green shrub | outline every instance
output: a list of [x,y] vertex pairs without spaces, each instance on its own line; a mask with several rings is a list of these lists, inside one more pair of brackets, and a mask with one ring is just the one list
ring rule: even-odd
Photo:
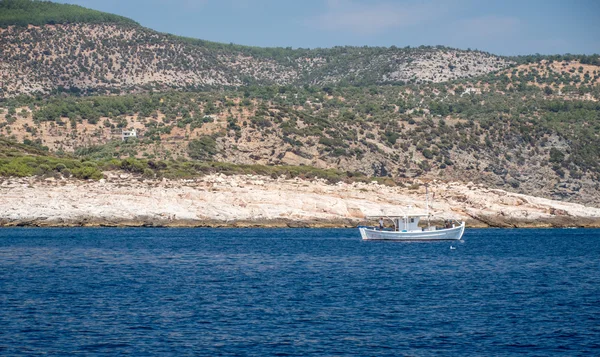
[[79,167],[72,170],[72,175],[77,178],[82,179],[89,179],[98,180],[103,178],[103,174],[102,173],[97,167],[89,166],[81,166],[83,167]]
[[152,170],[148,168],[145,168],[143,172],[143,177],[148,178],[154,178],[155,176],[155,172]]
[[422,152],[423,156],[428,159],[432,159],[433,158],[433,154],[431,150],[429,149],[424,149]]
[[549,154],[550,156],[550,162],[555,163],[561,163],[564,159],[565,156],[563,152],[553,147],[550,150]]
[[120,166],[121,169],[132,173],[143,173],[147,166],[146,164],[134,158],[128,158],[123,160],[122,159]]
[[36,170],[21,159],[23,158],[18,158],[8,161],[0,161],[0,175],[5,176],[12,176],[23,177],[32,176]]
[[210,136],[204,136],[198,138],[200,139],[191,140],[188,145],[188,153],[191,158],[198,160],[204,160],[212,158],[217,152],[215,139]]
[[37,168],[34,173],[39,176],[45,175],[51,172],[52,170],[48,164],[40,164]]

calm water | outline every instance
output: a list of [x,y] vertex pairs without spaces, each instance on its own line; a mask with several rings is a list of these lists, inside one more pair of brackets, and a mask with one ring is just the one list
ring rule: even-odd
[[392,243],[360,241],[358,230],[295,229],[291,230],[225,229],[0,229],[0,355],[74,354],[97,355],[206,355],[257,356],[354,355],[358,356],[437,355],[600,355],[600,230],[499,230],[467,230],[463,242]]

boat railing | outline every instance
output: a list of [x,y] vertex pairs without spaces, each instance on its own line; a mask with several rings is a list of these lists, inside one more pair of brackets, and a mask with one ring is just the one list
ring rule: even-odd
[[443,227],[440,229],[449,229],[458,227],[462,225],[462,222],[459,221],[455,219],[446,219],[445,218]]

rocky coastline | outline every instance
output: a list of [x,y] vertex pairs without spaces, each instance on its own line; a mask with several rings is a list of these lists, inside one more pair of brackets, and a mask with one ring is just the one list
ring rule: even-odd
[[[149,180],[118,172],[107,174],[105,179],[98,181],[84,181],[69,179],[5,178],[0,181],[0,227],[239,227],[314,227],[319,228],[352,227],[363,224],[374,224],[367,217],[399,214],[409,205],[420,211],[425,209],[425,187],[422,181],[406,187],[392,187],[371,183],[345,183],[329,184],[322,180],[310,180],[275,178],[252,175],[210,175],[191,180]],[[433,225],[447,219],[465,220],[468,227],[600,227],[600,209],[593,207],[518,194],[469,183],[431,181],[429,185],[431,210],[434,214]]]

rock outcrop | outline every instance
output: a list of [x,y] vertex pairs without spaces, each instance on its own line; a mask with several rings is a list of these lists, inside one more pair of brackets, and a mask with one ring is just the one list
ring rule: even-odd
[[[98,181],[14,179],[4,179],[0,185],[0,226],[159,226],[182,227],[211,226],[246,227],[351,227],[368,222],[365,217],[400,214],[409,204],[418,209],[425,209],[424,186],[405,188],[383,186],[376,183],[328,184],[323,181],[306,181],[298,179],[275,179],[253,175],[235,176],[212,175],[194,180],[140,180],[125,174],[112,174],[106,179]],[[466,220],[469,227],[600,227],[600,209],[586,206],[517,194],[470,184],[434,182],[430,183],[431,210],[438,220],[450,218]]]

